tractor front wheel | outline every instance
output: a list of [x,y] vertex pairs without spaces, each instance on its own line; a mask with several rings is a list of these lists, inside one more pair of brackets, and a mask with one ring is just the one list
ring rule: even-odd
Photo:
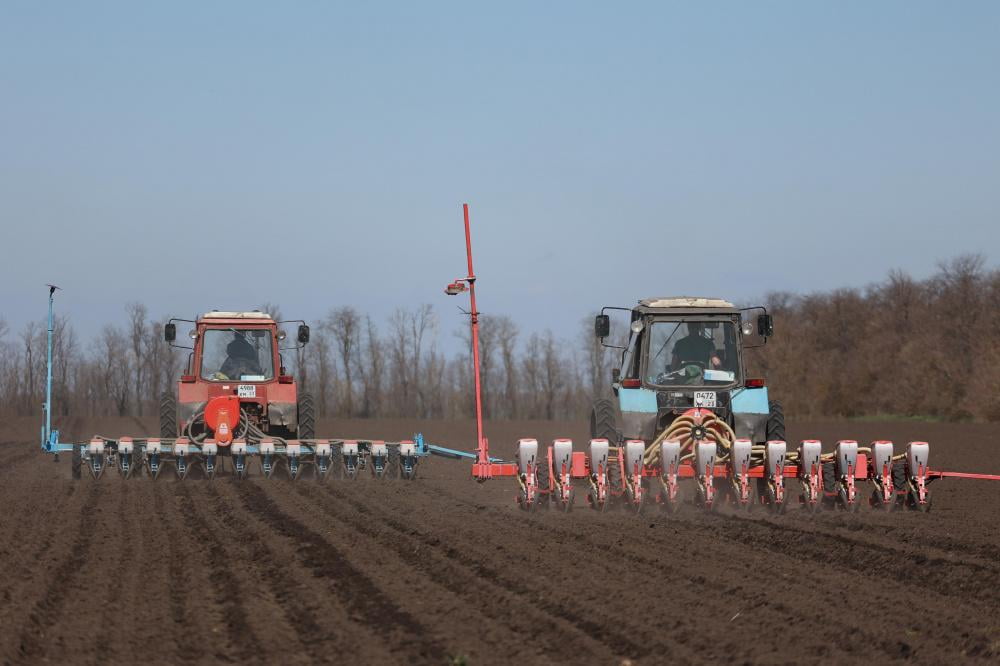
[[308,440],[315,438],[315,408],[313,399],[310,393],[299,393],[297,405],[297,416],[298,426],[297,437],[301,440],[305,439]]
[[776,401],[769,401],[769,414],[766,426],[766,441],[786,441],[786,435],[785,418],[783,408],[780,402]]
[[173,438],[178,437],[177,414],[177,404],[176,399],[172,393],[166,393],[161,397],[159,414],[160,420],[160,438]]
[[619,446],[619,436],[616,424],[617,417],[615,407],[613,401],[607,398],[600,398],[595,401],[592,410],[590,422],[591,439],[605,439],[609,441],[610,446]]

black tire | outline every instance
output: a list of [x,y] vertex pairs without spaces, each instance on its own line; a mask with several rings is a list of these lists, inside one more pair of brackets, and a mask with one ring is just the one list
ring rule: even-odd
[[315,439],[315,410],[314,401],[310,393],[302,392],[298,395],[297,414],[298,427],[297,434],[297,439]]
[[548,459],[547,455],[542,455],[540,460],[536,466],[536,477],[538,501],[544,496],[547,501],[551,496],[549,495],[550,477]]
[[777,440],[786,441],[786,434],[785,417],[782,405],[777,401],[769,401],[769,414],[766,426],[766,441]]
[[177,421],[177,403],[176,399],[172,393],[166,393],[161,396],[159,415],[160,419],[160,437],[165,438],[174,438],[179,436]]
[[74,444],[73,446],[71,464],[71,474],[73,480],[81,480],[82,462],[82,444]]
[[616,452],[613,448],[609,453],[607,470],[608,482],[608,492],[607,503],[614,503],[620,500],[624,492],[624,486],[622,476],[622,472]]
[[[839,488],[840,484],[836,475],[835,462],[825,462],[821,464],[823,487],[823,501],[829,505],[834,506],[840,501],[839,494]],[[844,508],[846,508],[846,503],[843,504]]]
[[608,496],[606,502],[608,504],[616,502],[624,490],[621,479],[621,471],[617,463],[614,447],[620,446],[620,435],[617,426],[617,416],[614,401],[608,398],[600,398],[594,401],[590,419],[590,431],[592,439],[607,439],[611,448],[608,461]]
[[592,410],[590,422],[591,439],[597,439],[602,438],[607,440],[611,446],[616,446],[620,443],[619,432],[617,428],[617,417],[614,402],[606,397],[595,400]]

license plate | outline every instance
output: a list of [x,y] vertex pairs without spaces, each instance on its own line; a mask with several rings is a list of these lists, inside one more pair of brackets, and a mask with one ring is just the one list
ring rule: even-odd
[[712,391],[696,391],[694,394],[694,407],[713,408],[717,407],[716,398],[716,392]]
[[[239,398],[256,398],[256,385],[242,385],[238,385],[237,394]],[[713,395],[713,405],[714,403],[714,393]]]

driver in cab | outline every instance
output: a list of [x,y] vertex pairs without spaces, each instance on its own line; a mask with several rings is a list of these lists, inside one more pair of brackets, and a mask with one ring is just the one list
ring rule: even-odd
[[704,335],[705,327],[704,322],[687,322],[687,336],[677,341],[673,349],[671,365],[671,370],[675,371],[690,363],[696,363],[704,369],[711,368],[720,368],[722,363],[712,340]]
[[261,371],[260,365],[257,359],[257,355],[252,345],[239,333],[234,333],[234,338],[227,346],[227,357],[219,371],[214,375],[213,379],[232,380],[240,379],[244,375],[259,375]]

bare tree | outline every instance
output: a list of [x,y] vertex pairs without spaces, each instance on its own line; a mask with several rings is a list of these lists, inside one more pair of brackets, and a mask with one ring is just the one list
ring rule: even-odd
[[537,333],[533,333],[528,340],[521,361],[521,371],[522,385],[525,396],[525,411],[522,415],[528,418],[539,418],[542,410],[540,405],[542,397],[543,383],[542,375],[543,369],[543,358],[542,341]]
[[504,315],[496,317],[494,321],[502,366],[504,385],[501,403],[504,407],[502,415],[508,418],[517,418],[519,414],[519,404],[517,386],[517,363],[516,354],[519,331],[517,325],[509,316]]
[[29,322],[25,326],[20,335],[24,351],[24,361],[26,373],[26,379],[23,392],[22,403],[22,413],[31,413],[36,400],[39,394],[36,384],[36,378],[39,372],[36,367],[38,351],[37,339],[39,326],[34,322]]
[[130,361],[127,337],[121,330],[109,323],[102,330],[100,341],[96,348],[96,364],[99,369],[104,398],[112,404],[118,416],[125,416],[128,412],[129,397],[131,393],[130,387],[132,372]]
[[411,372],[412,382],[416,388],[416,403],[411,414],[417,416],[425,416],[427,386],[420,380],[424,363],[424,356],[426,337],[433,334],[436,329],[436,319],[434,315],[432,306],[427,303],[416,308],[410,318],[410,345],[412,350],[411,361]]
[[53,410],[64,416],[68,415],[70,410],[71,394],[70,379],[73,367],[77,362],[77,350],[76,337],[73,329],[66,317],[56,316],[54,320],[53,333]]
[[142,417],[143,413],[143,404],[149,396],[144,395],[144,375],[146,367],[144,348],[147,343],[148,331],[147,317],[148,313],[145,305],[137,302],[131,302],[126,305],[126,310],[128,317],[128,325],[129,339],[133,361],[135,402],[137,416]]
[[269,302],[265,302],[259,306],[259,311],[268,315],[276,321],[282,321],[283,317],[280,306],[277,304]]
[[385,371],[385,347],[379,336],[377,327],[369,315],[365,319],[364,346],[363,354],[358,354],[356,370],[362,381],[362,406],[361,415],[367,417],[373,417],[382,415],[383,398],[383,378]]
[[145,380],[147,388],[145,395],[149,398],[158,400],[166,393],[174,394],[173,384],[178,379],[179,371],[179,350],[172,347],[164,340],[163,330],[169,318],[165,317],[159,321],[150,323],[142,343]]
[[334,336],[341,366],[344,372],[343,409],[344,414],[349,418],[354,415],[354,386],[352,372],[357,364],[357,357],[360,338],[361,318],[359,314],[353,307],[345,306],[330,312],[323,324],[324,328]]
[[336,366],[332,357],[328,334],[320,327],[312,337],[307,352],[315,372],[311,374],[314,380],[314,392],[321,417],[327,416],[333,406],[332,396],[336,394]]
[[545,407],[544,418],[551,420],[555,418],[557,404],[565,384],[565,374],[563,366],[563,360],[551,331],[547,331],[541,341],[542,359],[541,386],[543,403]]
[[610,373],[612,361],[609,351],[594,334],[594,316],[586,316],[581,322],[580,341],[584,359],[584,367],[589,396],[586,396],[591,400],[603,394],[610,384]]

